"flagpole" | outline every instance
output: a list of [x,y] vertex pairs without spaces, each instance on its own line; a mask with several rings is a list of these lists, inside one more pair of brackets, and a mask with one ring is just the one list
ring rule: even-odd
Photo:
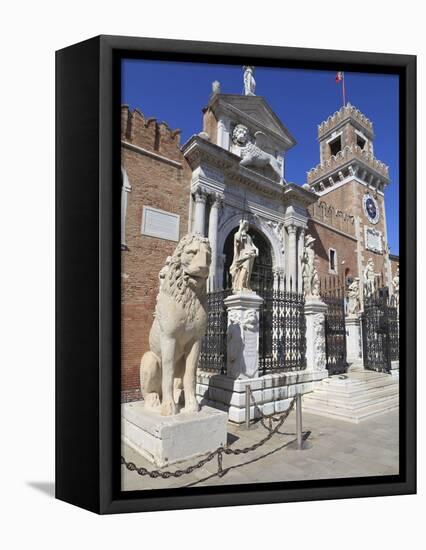
[[342,86],[343,102],[343,106],[346,106],[346,99],[345,82],[345,74],[343,71]]

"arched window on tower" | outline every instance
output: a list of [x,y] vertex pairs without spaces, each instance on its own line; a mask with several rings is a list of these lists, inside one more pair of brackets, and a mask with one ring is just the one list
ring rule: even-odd
[[127,194],[131,192],[131,188],[126,171],[122,165],[121,170],[121,250],[128,250],[126,242],[126,225],[127,203],[128,201]]

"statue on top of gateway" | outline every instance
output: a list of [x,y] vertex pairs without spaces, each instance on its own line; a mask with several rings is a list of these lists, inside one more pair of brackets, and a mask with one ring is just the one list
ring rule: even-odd
[[255,95],[255,91],[256,83],[254,77],[254,67],[252,66],[245,66],[244,68],[243,66],[244,72],[244,94],[247,95]]

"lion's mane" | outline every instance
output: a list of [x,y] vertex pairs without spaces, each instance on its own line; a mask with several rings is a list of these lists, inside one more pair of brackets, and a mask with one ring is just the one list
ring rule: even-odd
[[184,271],[181,258],[183,253],[187,247],[192,245],[194,241],[201,243],[209,243],[208,239],[199,235],[186,234],[181,240],[177,246],[171,258],[167,272],[165,276],[164,281],[159,294],[163,293],[173,298],[177,303],[181,304],[190,317],[195,314],[197,301],[204,305],[206,290],[206,284],[201,285],[196,291],[188,284],[189,276]]

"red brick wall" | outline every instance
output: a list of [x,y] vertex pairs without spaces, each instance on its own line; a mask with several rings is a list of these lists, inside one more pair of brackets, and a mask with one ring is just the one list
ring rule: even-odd
[[188,209],[190,190],[191,172],[179,148],[179,132],[170,130],[163,122],[159,124],[153,119],[147,119],[138,111],[131,112],[124,106],[122,113],[122,139],[128,142],[180,163],[180,167],[122,146],[122,164],[127,173],[132,190],[128,195],[128,202],[126,220],[126,243],[128,250],[122,252],[122,390],[124,399],[138,397],[139,381],[139,367],[142,354],[149,349],[149,332],[152,322],[158,288],[158,273],[163,266],[167,256],[172,254],[176,246],[177,242],[141,235],[143,206],[152,206],[180,216],[180,238],[187,232]]
[[317,239],[314,245],[314,249],[317,256],[317,267],[321,280],[331,275],[329,268],[329,248],[336,249],[336,261],[337,275],[340,277],[345,276],[358,277],[357,252],[357,242],[349,238],[310,219],[308,223],[308,232]]
[[[370,256],[373,260],[376,273],[382,273],[384,277],[384,284],[390,284],[387,280],[387,269],[384,255],[365,249],[365,226],[377,229],[386,239],[386,231],[384,221],[384,198],[378,194],[376,198],[380,209],[380,218],[378,223],[374,225],[370,223],[364,212],[363,205],[363,196],[368,191],[366,187],[353,180],[322,196],[318,202],[324,201],[336,211],[340,210],[359,218],[360,226],[359,225],[360,238],[361,264],[364,268]],[[362,277],[358,272],[357,248],[356,242],[311,220],[309,224],[309,229],[317,240],[315,244],[315,250],[318,256],[318,269],[321,275],[329,274],[328,248],[335,248],[337,255],[338,275],[344,274],[348,268],[348,275]],[[341,264],[343,260],[345,264]]]

